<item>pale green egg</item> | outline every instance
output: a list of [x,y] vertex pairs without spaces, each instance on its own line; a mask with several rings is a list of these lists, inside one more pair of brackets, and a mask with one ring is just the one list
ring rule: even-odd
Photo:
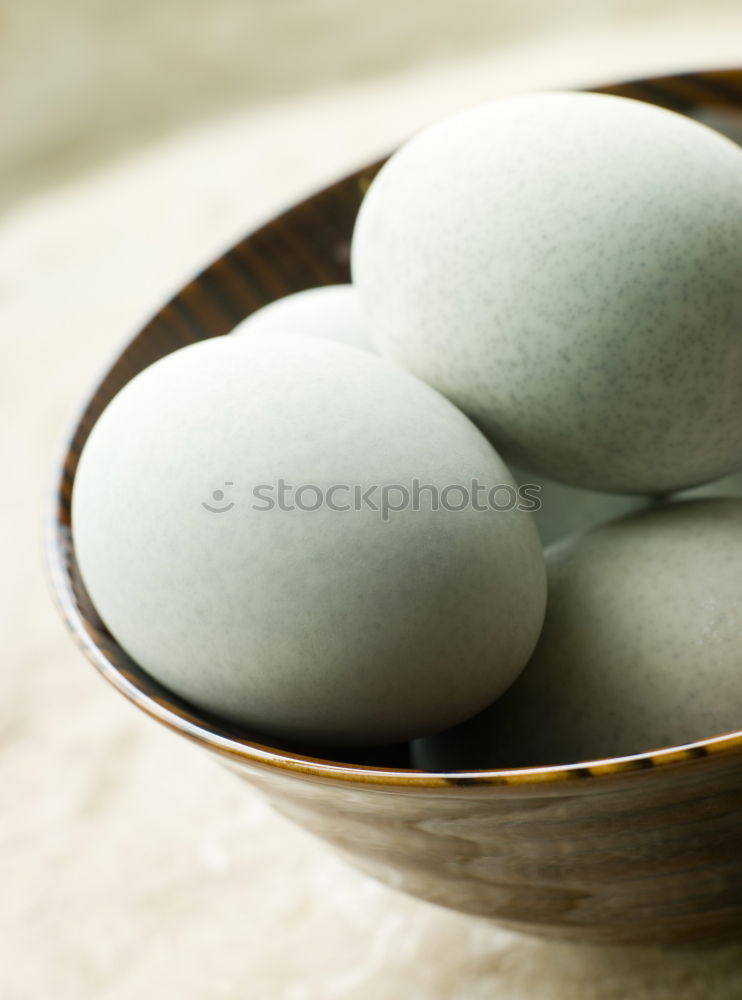
[[[515,491],[510,474],[487,440],[460,411],[428,385],[371,354],[321,338],[277,336],[222,337],[185,347],[147,368],[121,390],[95,424],[80,459],[71,503],[75,549],[83,580],[105,624],[133,659],[166,687],[201,708],[261,735],[326,744],[368,744],[400,741],[447,727],[478,711],[511,684],[533,651],[543,621],[546,571],[537,532],[527,512],[460,506],[456,490],[476,482]],[[433,489],[443,502],[432,504]]]
[[489,708],[462,725],[413,745],[415,766],[436,770],[555,765],[640,753],[702,740],[742,728],[742,671],[739,664],[742,641],[742,500],[730,498],[679,501],[639,512],[552,546],[546,553],[549,596],[543,631],[531,660],[513,686]]
[[660,494],[716,479],[742,467],[742,286],[739,263],[742,246],[742,150],[726,137],[679,114],[637,101],[588,93],[534,93],[488,102],[437,122],[404,144],[379,171],[360,208],[352,243],[352,275],[380,352],[429,382],[459,406],[487,434],[505,460],[571,486],[617,493]]
[[371,339],[367,320],[360,304],[356,290],[349,284],[340,284],[307,289],[276,300],[253,313],[240,323],[231,333],[238,335],[263,335],[286,334],[327,338],[377,354]]

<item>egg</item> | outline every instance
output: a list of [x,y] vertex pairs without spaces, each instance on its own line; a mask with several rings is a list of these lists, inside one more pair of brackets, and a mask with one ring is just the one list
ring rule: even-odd
[[742,283],[738,266],[742,249],[742,150],[726,137],[679,114],[632,100],[597,93],[529,93],[483,104],[433,124],[402,146],[376,175],[361,206],[352,240],[352,275],[379,351],[430,383],[463,409],[489,437],[505,460],[571,486],[616,493],[663,493],[711,480],[742,468]]
[[[142,371],[115,396],[93,427],[79,461],[72,498],[72,530],[81,577],[104,623],[133,660],[171,691],[222,719],[271,738],[341,745],[395,742],[453,725],[482,708],[513,681],[534,649],[545,610],[545,567],[536,529],[526,511],[486,505],[487,488],[515,494],[510,473],[488,441],[460,411],[428,385],[371,354],[320,338],[276,335],[264,338],[226,336],[186,346]],[[484,490],[476,504],[463,505],[461,490],[476,481]]]
[[673,499],[693,499],[707,497],[742,497],[742,474],[735,473],[720,480],[682,491],[674,495]]
[[520,467],[510,466],[511,470],[522,494],[532,505],[527,508],[531,511],[543,545],[548,546],[579,531],[583,531],[649,505],[652,501],[650,497],[640,497],[602,493],[570,487],[541,476],[537,476]]
[[415,741],[415,766],[434,769],[562,764],[638,753],[710,738],[742,727],[742,672],[739,665],[742,640],[742,499],[720,498],[677,502],[642,511],[554,545],[546,552],[549,598],[544,628],[532,659],[510,690],[474,719],[437,737]]
[[237,335],[269,335],[280,333],[324,337],[375,353],[376,349],[371,340],[366,319],[361,307],[356,290],[349,284],[318,287],[292,294],[276,300],[253,313],[240,323],[232,332]]

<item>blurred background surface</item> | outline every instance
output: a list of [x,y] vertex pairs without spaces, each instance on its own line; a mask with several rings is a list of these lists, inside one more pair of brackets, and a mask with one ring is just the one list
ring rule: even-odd
[[0,198],[2,202],[182,126],[217,114],[301,94],[469,57],[490,56],[495,85],[508,72],[511,87],[528,86],[535,69],[537,79],[605,72],[636,72],[663,63],[681,66],[733,60],[742,30],[742,11],[737,0],[604,0],[431,0],[379,0],[366,4],[349,0],[132,0],[126,3],[109,0],[2,0],[0,7]]
[[396,1000],[403,995],[426,1000],[625,1000],[736,998],[742,994],[742,945],[673,952],[575,947],[519,938],[496,927],[406,899],[348,869],[327,850],[271,812],[249,787],[141,715],[105,685],[70,641],[50,599],[42,571],[41,536],[49,485],[67,425],[97,375],[119,344],[197,269],[256,224],[318,185],[377,155],[432,118],[489,96],[542,87],[570,87],[668,71],[742,65],[742,12],[738,0],[474,0],[379,0],[366,4],[336,0],[19,0],[0,0],[0,467],[4,470],[0,506],[0,985],[1,1000],[127,1000],[131,998],[234,1000]]

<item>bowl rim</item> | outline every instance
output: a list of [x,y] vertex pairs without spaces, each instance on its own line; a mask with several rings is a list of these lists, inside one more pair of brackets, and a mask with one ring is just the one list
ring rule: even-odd
[[[53,471],[48,510],[44,525],[44,559],[48,583],[56,605],[75,642],[104,678],[139,709],[174,731],[217,754],[227,764],[327,781],[413,790],[435,790],[510,786],[524,789],[551,786],[555,791],[569,782],[570,788],[595,787],[595,779],[606,779],[659,768],[687,766],[705,757],[742,757],[742,729],[685,744],[664,747],[641,753],[562,764],[514,768],[425,771],[411,768],[376,766],[336,761],[297,753],[221,731],[197,714],[181,707],[177,702],[151,696],[127,677],[97,643],[93,628],[84,617],[75,597],[67,553],[73,550],[71,531],[60,516],[60,497],[64,495],[66,478],[77,440],[88,436],[83,427],[94,399],[124,352],[150,323],[146,323],[116,351],[112,361],[104,367],[65,433],[61,457]],[[717,93],[724,104],[742,111],[742,69],[717,69],[706,73],[678,73],[589,88],[596,91],[620,92],[624,89],[640,88],[652,103],[683,109],[683,103],[672,103],[663,88],[678,82],[682,88],[701,80],[707,93]],[[335,186],[330,184],[250,233],[245,239],[250,239],[277,220]],[[172,304],[173,298],[156,311],[154,320]],[[343,179],[364,177],[363,169]],[[699,102],[686,99],[688,108]],[[74,483],[74,468],[69,482]]]

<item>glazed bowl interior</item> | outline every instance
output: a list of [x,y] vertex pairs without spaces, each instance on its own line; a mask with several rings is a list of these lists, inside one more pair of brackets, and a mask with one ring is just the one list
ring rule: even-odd
[[[742,732],[719,735],[692,744],[596,762],[566,762],[561,766],[441,773],[418,772],[411,767],[407,745],[349,751],[282,744],[229,726],[177,698],[138,667],[113,639],[97,615],[79,576],[70,524],[70,502],[79,455],[94,423],[111,398],[142,369],[185,344],[229,333],[244,317],[279,297],[311,287],[349,281],[349,242],[357,209],[382,160],[343,179],[302,202],[241,241],[202,272],[161,309],[121,353],[82,410],[66,448],[55,484],[54,507],[48,524],[47,554],[54,595],[72,634],[94,665],[120,692],[157,720],[227,759],[343,781],[426,787],[538,783],[637,772],[719,754],[742,754]],[[595,89],[654,103],[700,118],[742,142],[742,70],[658,78]]]

